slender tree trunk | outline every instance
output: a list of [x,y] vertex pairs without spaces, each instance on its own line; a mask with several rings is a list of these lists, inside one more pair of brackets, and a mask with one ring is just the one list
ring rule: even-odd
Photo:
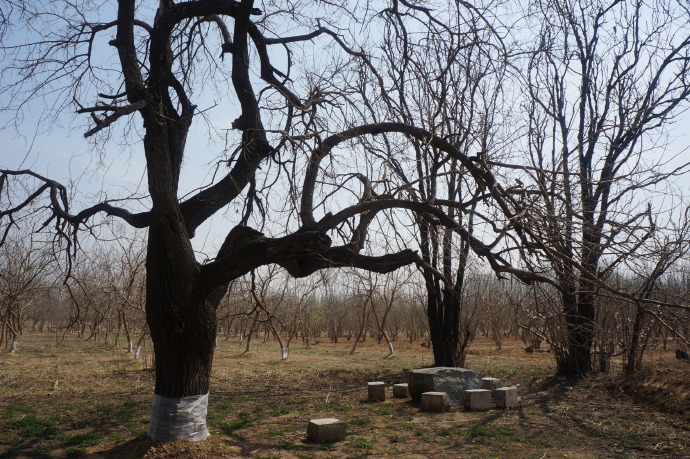
[[[643,355],[647,341],[642,338],[642,334],[644,323],[647,313],[646,309],[642,304],[638,304],[635,319],[633,326],[630,348],[628,352],[627,361],[624,370],[626,374],[631,374],[641,369]],[[649,282],[644,290],[643,298],[650,299],[653,282]],[[664,349],[666,349],[666,335],[663,339]],[[646,338],[649,339],[650,332]]]
[[382,318],[380,320],[375,308],[373,302],[370,303],[371,309],[374,315],[375,320],[378,331],[378,343],[379,345],[384,338],[386,342],[389,350],[389,357],[395,354],[394,347],[391,340],[385,330],[386,321],[389,313],[392,306],[392,300],[387,306],[387,308]]
[[353,355],[356,351],[358,344],[362,338],[362,336],[366,333],[365,329],[367,325],[368,321],[368,315],[366,311],[366,306],[364,309],[363,307],[362,322],[358,334],[356,338],[350,351],[349,355]]
[[[258,320],[258,319],[257,315],[253,315],[253,319],[248,332],[245,337],[246,341],[245,345],[245,349],[244,353],[248,353],[250,351],[251,345],[251,341],[255,330],[255,326]],[[258,325],[256,328],[258,329]]]
[[14,353],[16,352],[17,344],[17,335],[14,333],[12,333],[12,339],[9,351],[9,353]]
[[128,353],[132,352],[132,346],[133,348],[131,334],[127,320],[126,314],[125,313],[122,309],[121,314],[122,322],[128,344]]
[[638,360],[638,349],[640,345],[640,341],[639,340],[642,320],[644,313],[639,305],[638,306],[633,327],[633,328],[629,352],[628,350],[627,361],[624,370],[626,374],[631,374],[639,369],[637,364]]

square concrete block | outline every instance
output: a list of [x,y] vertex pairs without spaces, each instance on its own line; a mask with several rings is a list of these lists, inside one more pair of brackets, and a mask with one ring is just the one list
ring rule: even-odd
[[401,383],[399,384],[394,384],[393,387],[393,396],[396,398],[408,398],[409,396],[408,385],[407,383]]
[[345,437],[345,424],[343,421],[333,418],[310,419],[307,430],[307,437],[309,441],[320,443],[326,443],[340,441]]
[[450,410],[451,400],[447,393],[443,392],[425,392],[421,394],[421,411],[430,412],[446,412]]
[[386,387],[384,382],[368,382],[368,401],[372,402],[381,401],[385,401],[385,389]]
[[497,408],[508,409],[512,408],[517,407],[518,403],[517,387],[500,387],[494,392],[495,402]]
[[502,387],[500,379],[496,378],[488,377],[484,377],[486,378],[482,378],[482,383],[483,387],[482,388],[484,389],[493,391],[500,387]]
[[465,391],[465,396],[464,405],[466,410],[471,411],[485,411],[490,409],[491,405],[491,391],[484,389],[477,389],[473,390],[469,390]]

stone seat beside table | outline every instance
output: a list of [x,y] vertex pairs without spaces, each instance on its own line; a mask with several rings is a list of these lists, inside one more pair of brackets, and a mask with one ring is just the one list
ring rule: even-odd
[[317,443],[328,443],[342,440],[345,436],[345,430],[346,426],[343,421],[335,418],[323,418],[310,420],[307,429],[307,436],[308,440]]
[[[493,403],[498,409],[507,409],[518,407],[517,387],[500,387],[500,380],[496,378],[480,378],[478,374],[472,370],[440,367],[430,369],[412,370],[408,383],[393,384],[393,396],[397,398],[405,398],[409,396],[415,401],[419,402],[421,411],[441,413],[449,411],[452,405],[461,405],[468,411],[485,411],[490,409]],[[317,443],[337,442],[345,438],[345,422],[334,418],[310,419],[307,430],[307,440]],[[386,383],[381,381],[368,382],[368,400],[372,402],[385,401]]]

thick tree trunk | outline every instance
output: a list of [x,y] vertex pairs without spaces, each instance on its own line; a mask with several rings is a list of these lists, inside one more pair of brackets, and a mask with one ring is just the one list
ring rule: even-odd
[[461,367],[464,363],[458,361],[456,352],[454,352],[455,343],[445,340],[436,340],[432,339],[432,346],[434,358],[434,366],[453,367]]
[[191,116],[180,117],[175,110],[163,77],[165,70],[161,65],[172,52],[166,38],[153,34],[150,53],[157,58],[151,62],[151,74],[159,77],[149,89],[147,98],[149,105],[142,113],[146,130],[144,145],[147,162],[148,185],[152,203],[152,221],[149,227],[146,268],[146,316],[153,345],[155,361],[155,392],[148,435],[157,441],[172,441],[176,439],[201,440],[209,435],[206,425],[206,415],[210,376],[216,333],[216,303],[208,302],[211,292],[198,289],[200,267],[196,260],[187,226],[181,210],[177,194],[182,159]]
[[[465,363],[467,352],[472,336],[469,330],[463,330],[461,325],[462,309],[462,292],[464,284],[466,264],[469,251],[469,245],[464,245],[461,250],[454,284],[451,289],[447,286],[442,290],[441,282],[433,277],[430,273],[425,275],[426,279],[429,324],[430,328],[430,336],[434,357],[434,366],[463,367]],[[448,254],[445,258],[446,263],[444,270],[446,277],[452,278],[451,247],[448,240],[448,246],[443,249]]]
[[432,337],[432,346],[435,366],[456,367],[464,367],[466,359],[467,351],[469,340],[459,340],[454,336],[441,336],[435,342]]
[[[449,298],[444,301],[435,294],[431,294],[426,298],[429,302],[430,332],[430,337],[434,358],[434,366],[459,367],[463,367],[465,363],[467,350],[470,340],[459,328],[459,318],[453,317],[461,311],[460,305],[451,305]],[[432,316],[435,320],[434,326],[431,320]]]
[[216,335],[216,309],[206,298],[195,289],[195,277],[199,270],[188,245],[188,239],[179,238],[180,244],[175,244],[173,224],[158,232],[158,225],[152,225],[149,235],[149,244],[147,258],[147,289],[146,312],[155,354],[155,393],[148,435],[157,441],[170,441],[180,438],[191,440],[201,440],[209,435],[206,425],[206,414],[210,375]]
[[445,314],[444,306],[437,283],[429,275],[426,282],[427,288],[427,311],[428,315],[431,345],[434,357],[434,366],[443,366],[452,367],[461,366],[465,363],[458,361],[457,348],[457,343],[452,333],[449,333],[450,327],[447,326],[447,322],[450,318]]
[[[470,246],[468,241],[460,241],[460,252],[453,242],[454,233],[447,229],[436,228],[434,232],[427,222],[419,221],[422,257],[425,262],[442,270],[445,280],[442,288],[442,280],[430,271],[424,273],[427,296],[427,311],[431,341],[435,366],[461,367],[465,365],[466,352],[472,338],[469,330],[463,330],[461,324],[463,303],[462,294]],[[455,196],[458,192],[457,185],[453,178],[448,184],[448,196]],[[468,222],[468,231],[471,235],[473,225],[471,218]],[[454,271],[453,261],[457,256],[458,264]],[[443,231],[439,242],[438,231]],[[420,169],[420,176],[424,175]],[[422,195],[426,194],[422,188]],[[440,252],[441,257],[436,256]]]
[[216,329],[213,323],[214,312],[199,304],[199,317],[191,320],[186,320],[183,328],[176,330],[167,329],[164,323],[153,321],[149,322],[152,335],[156,360],[155,367],[156,371],[155,394],[172,398],[194,395],[202,395],[208,393],[211,366],[215,345],[215,337]]
[[[582,259],[577,288],[568,274],[564,273],[560,282],[563,289],[563,302],[567,325],[567,352],[561,354],[561,359],[557,359],[558,373],[563,376],[582,377],[592,372],[592,348],[594,339],[597,280],[596,275],[603,249],[601,243],[601,226],[595,222],[594,216],[597,203],[592,197],[591,183],[582,180],[581,187],[581,194],[583,202],[582,253]],[[591,164],[582,164],[581,171],[591,170]],[[606,209],[602,203],[601,213],[605,215]]]
[[[170,441],[180,438],[191,440],[201,440],[209,435],[206,425],[206,411],[216,331],[215,320],[215,311],[202,302],[195,301],[190,298],[189,303],[194,305],[195,313],[188,314],[184,312],[173,318],[174,310],[165,315],[157,305],[150,305],[148,309],[156,314],[149,314],[149,325],[154,346],[155,360],[155,395],[149,430],[149,435],[156,441]],[[170,327],[169,323],[176,323],[175,327]]]
[[579,297],[566,291],[563,296],[567,330],[566,329],[567,352],[556,354],[557,365],[557,373],[562,376],[573,377],[583,377],[592,371],[592,348],[594,332],[594,295],[587,293],[583,293]]

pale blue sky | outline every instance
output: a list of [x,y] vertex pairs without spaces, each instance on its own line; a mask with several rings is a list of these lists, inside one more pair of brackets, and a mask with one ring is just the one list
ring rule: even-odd
[[[0,167],[12,169],[29,168],[67,185],[74,183],[77,189],[73,209],[77,211],[106,197],[110,199],[129,196],[133,194],[145,195],[146,183],[142,148],[138,140],[126,147],[116,140],[95,149],[91,142],[83,138],[83,134],[88,128],[89,118],[84,114],[70,120],[68,111],[60,119],[60,124],[49,122],[38,129],[36,123],[43,115],[42,101],[36,100],[24,112],[25,118],[16,132],[11,128],[0,131]],[[210,183],[214,162],[223,150],[222,142],[210,140],[207,128],[198,116],[188,140],[187,154],[180,183],[180,194],[184,195],[204,183]],[[212,249],[218,246],[229,227],[221,214],[209,220],[198,232],[193,244],[198,251],[212,253]],[[690,113],[686,113],[669,130],[671,141],[671,153],[679,153],[676,163],[690,160],[690,153],[687,149],[690,144]],[[227,129],[236,115],[230,101],[213,108],[208,112],[216,129]],[[125,119],[117,120],[113,132],[115,136],[124,128],[131,128],[135,133],[141,124],[139,116],[133,116],[128,126]],[[218,101],[202,97],[197,103],[201,111],[210,108]],[[13,112],[0,113],[0,125],[13,124]],[[690,178],[685,178],[678,186],[690,197]],[[110,37],[106,32],[101,43],[103,53],[112,53],[113,49],[104,44]],[[230,208],[228,213],[233,214],[237,209]],[[129,210],[138,210],[130,205]]]

